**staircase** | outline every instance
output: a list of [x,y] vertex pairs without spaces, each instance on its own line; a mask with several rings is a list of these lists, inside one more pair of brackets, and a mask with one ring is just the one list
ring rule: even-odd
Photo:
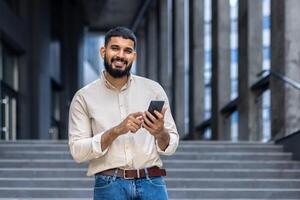
[[[170,157],[163,157],[168,176],[166,179],[170,200],[194,200],[198,199],[223,200],[234,199],[238,200],[263,199],[300,199],[300,161],[291,161],[292,153],[284,153],[281,146],[254,142],[241,142],[237,143],[221,142],[187,141],[181,141],[176,154]],[[15,199],[30,199],[34,198],[43,200],[92,199],[94,177],[85,177],[87,164],[76,164],[72,159],[68,151],[67,141],[27,141],[7,142],[1,141],[0,146],[0,199],[10,200]]]

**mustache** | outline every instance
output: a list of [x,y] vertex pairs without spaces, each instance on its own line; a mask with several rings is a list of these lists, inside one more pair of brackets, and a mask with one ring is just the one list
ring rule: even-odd
[[127,60],[126,62],[126,60],[116,56],[117,57],[114,57],[111,59],[111,63],[115,61],[119,61],[124,62],[127,66],[128,62]]

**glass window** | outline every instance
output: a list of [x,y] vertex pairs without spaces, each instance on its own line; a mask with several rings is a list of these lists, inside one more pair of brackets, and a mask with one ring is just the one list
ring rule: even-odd
[[2,74],[2,81],[10,87],[16,91],[18,91],[18,62],[17,55],[9,48],[6,45],[2,44]]
[[189,1],[184,1],[184,45],[184,106],[184,120],[185,132],[186,134],[189,130]]
[[[231,58],[230,74],[231,78],[231,100],[235,99],[238,95],[238,1],[236,0],[230,0],[230,11],[231,27],[230,38]],[[238,113],[237,111],[231,114],[231,141],[237,141],[238,139]]]
[[[263,13],[263,17],[262,21],[263,27],[263,33],[262,31],[263,39],[262,43],[263,59],[262,67],[265,71],[266,70],[271,68],[270,62],[271,56],[271,51],[270,42],[271,38],[270,29],[271,1],[269,0],[263,0],[263,8],[262,6]],[[262,125],[263,133],[262,137],[262,141],[266,142],[270,140],[271,138],[271,122],[270,118],[271,106],[271,93],[269,89],[262,94]]]
[[270,34],[270,8],[271,4],[270,0],[263,0],[263,9],[262,7],[263,13],[263,20],[262,18],[263,30],[262,34],[263,36],[263,45],[262,43],[263,49],[263,61],[262,65],[264,70],[269,69],[270,69],[271,49],[270,46],[271,35]]
[[238,95],[238,80],[237,82],[238,76],[238,50],[238,1],[236,0],[230,0],[230,7],[231,27],[230,39],[231,55],[231,99],[233,99],[237,97]]
[[238,141],[238,112],[236,111],[232,113],[231,118],[231,141],[236,142]]
[[[211,12],[211,0],[205,0],[204,3],[204,31],[204,48],[205,52],[204,55],[204,71],[205,91],[204,105],[205,113],[205,119],[207,119],[211,117],[211,36],[211,17],[212,19]],[[211,135],[211,131],[206,131],[205,134],[205,138],[208,139]]]
[[98,78],[101,70],[102,70],[103,66],[103,60],[100,55],[99,52],[99,48],[104,45],[104,35],[98,34],[87,33],[85,36],[84,43],[84,54],[83,75],[83,85],[86,85],[90,83]]
[[51,127],[49,131],[51,140],[52,139],[59,139],[60,135],[60,113],[60,91],[58,86],[53,81],[52,84],[52,88],[51,107]]

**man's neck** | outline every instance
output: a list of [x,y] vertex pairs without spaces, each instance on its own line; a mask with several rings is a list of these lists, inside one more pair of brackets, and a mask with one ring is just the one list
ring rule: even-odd
[[105,79],[106,77],[107,81],[109,81],[110,84],[119,90],[126,84],[128,80],[128,76],[126,76],[119,78],[115,78],[110,75],[110,74],[105,71],[104,70]]

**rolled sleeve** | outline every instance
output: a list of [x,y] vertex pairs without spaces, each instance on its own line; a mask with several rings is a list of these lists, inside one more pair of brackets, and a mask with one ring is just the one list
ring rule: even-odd
[[157,151],[162,155],[170,155],[174,154],[178,146],[178,135],[176,134],[171,133],[170,135],[170,139],[169,144],[165,150],[162,150],[159,146],[157,141],[156,139],[156,143]]
[[107,152],[107,148],[105,151],[102,151],[100,141],[101,143],[101,136],[105,133],[103,132],[93,136],[91,130],[91,126],[89,117],[88,112],[83,99],[81,98],[79,94],[76,94],[73,99],[70,107],[69,118],[69,145],[71,154],[74,160],[79,163],[101,157],[103,155]]
[[102,135],[106,132],[102,132],[94,136],[92,140],[92,144],[93,152],[95,152],[98,158],[99,157],[100,157],[106,154],[109,148],[108,146],[107,148],[103,150],[101,146],[101,141]]

